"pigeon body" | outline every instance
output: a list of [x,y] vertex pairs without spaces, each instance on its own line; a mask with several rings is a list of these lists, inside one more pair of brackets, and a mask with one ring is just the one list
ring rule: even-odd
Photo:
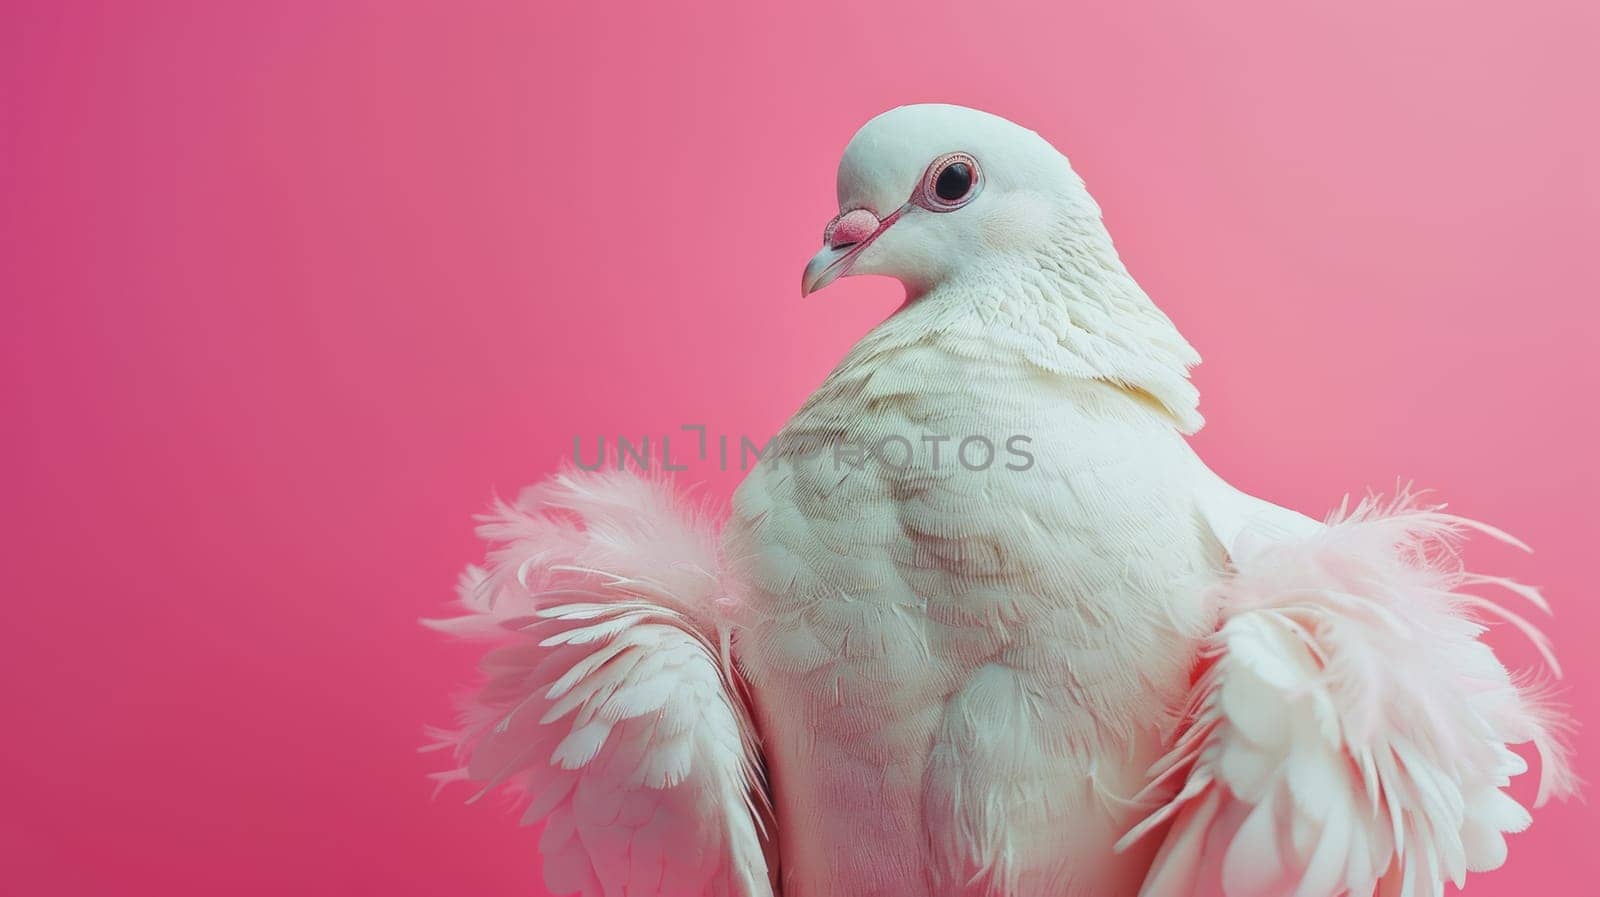
[[[727,538],[749,616],[734,645],[752,684],[780,820],[786,895],[1057,895],[1074,879],[1107,894],[1132,893],[1150,857],[1110,850],[1137,818],[1134,802],[1187,693],[1190,671],[1213,616],[1192,584],[1221,565],[1220,547],[1206,532],[1194,498],[1206,475],[1163,411],[1108,386],[1051,384],[1022,362],[970,362],[972,345],[942,345],[935,340],[852,357],[778,438],[875,445],[887,435],[945,445],[941,468],[869,462],[857,471],[825,452],[812,460],[767,459],[740,488]],[[1032,468],[1000,454],[988,469],[968,470],[955,455],[963,439],[986,434],[998,444],[1018,432],[1031,436]],[[901,315],[912,326],[922,310],[914,307]]]
[[681,514],[661,486],[614,475],[564,478],[497,510],[484,531],[497,550],[463,582],[468,615],[444,626],[498,641],[454,744],[466,762],[453,776],[526,789],[553,889],[597,895],[783,894],[787,897],[1260,897],[1442,894],[1443,883],[1504,860],[1502,833],[1524,827],[1527,814],[1499,789],[1526,766],[1505,745],[1532,741],[1545,757],[1546,794],[1568,790],[1554,712],[1515,683],[1477,638],[1476,614],[1526,622],[1461,589],[1507,584],[1463,572],[1446,551],[1473,523],[1408,505],[1360,508],[1326,525],[1236,491],[1207,468],[1183,438],[1202,423],[1187,371],[1199,358],[1121,265],[1090,196],[1063,156],[1036,134],[984,113],[950,106],[913,106],[874,118],[849,144],[839,174],[840,211],[804,278],[807,292],[847,273],[885,273],[907,284],[907,304],[863,339],[787,424],[737,493],[719,552],[707,527]]

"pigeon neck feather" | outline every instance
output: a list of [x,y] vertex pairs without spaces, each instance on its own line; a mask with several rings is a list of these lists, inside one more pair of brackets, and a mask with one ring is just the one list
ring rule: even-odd
[[925,288],[909,287],[906,305],[866,336],[841,366],[841,372],[896,348],[935,340],[959,346],[962,352],[994,361],[1017,360],[1054,377],[1105,381],[1161,408],[1181,432],[1194,433],[1204,424],[1198,409],[1198,392],[1188,377],[1188,370],[1201,358],[1125,269],[1095,211],[1059,224],[1060,233],[1040,250],[994,252],[981,261],[956,269],[938,283]]

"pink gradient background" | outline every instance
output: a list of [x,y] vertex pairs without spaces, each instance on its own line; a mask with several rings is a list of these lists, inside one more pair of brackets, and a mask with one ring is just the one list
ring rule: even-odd
[[[1319,516],[1343,493],[1410,477],[1537,546],[1533,558],[1485,549],[1476,558],[1545,587],[1560,611],[1552,628],[1579,718],[1596,721],[1597,391],[1600,15],[1593,3],[1256,2],[1131,5],[1107,1],[1022,7],[991,3],[811,3],[782,13],[730,1],[700,12],[641,4],[631,10],[511,3],[6,3],[0,13],[0,245],[5,561],[0,891],[12,894],[541,894],[532,834],[493,804],[464,807],[460,790],[431,801],[420,727],[450,719],[448,694],[471,675],[471,655],[414,624],[444,608],[458,566],[480,555],[468,519],[488,498],[548,473],[577,435],[657,433],[697,421],[725,433],[771,434],[846,348],[898,300],[895,284],[858,278],[800,302],[797,277],[833,210],[833,165],[852,129],[883,107],[939,99],[983,106],[1034,126],[1069,152],[1102,204],[1129,265],[1208,359],[1197,373],[1210,423],[1198,447],[1233,482]],[[1473,880],[1472,895],[1600,894],[1595,809],[1576,803],[1547,809],[1514,845],[1508,870]],[[679,476],[725,496],[739,477],[700,468]],[[1586,778],[1600,780],[1594,728],[1579,737]],[[1526,646],[1497,633],[1512,658],[1528,660]]]

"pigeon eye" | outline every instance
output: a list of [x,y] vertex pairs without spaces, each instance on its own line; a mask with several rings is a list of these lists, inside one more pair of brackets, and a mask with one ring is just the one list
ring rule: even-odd
[[977,195],[981,180],[980,170],[976,160],[969,154],[957,152],[944,155],[934,160],[927,169],[916,200],[916,204],[932,211],[944,212],[952,211],[965,205]]
[[935,180],[935,193],[940,199],[953,202],[965,196],[972,186],[972,173],[969,166],[961,162],[954,162],[944,168]]

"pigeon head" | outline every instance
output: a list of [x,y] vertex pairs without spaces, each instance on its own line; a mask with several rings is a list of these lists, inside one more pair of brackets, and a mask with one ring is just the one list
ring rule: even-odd
[[823,246],[804,269],[802,294],[809,294],[849,274],[881,274],[899,279],[913,292],[923,291],[965,270],[1047,253],[1060,241],[1063,222],[1089,220],[1098,228],[1099,211],[1065,157],[1039,135],[995,115],[953,105],[927,104],[898,107],[871,119],[848,143],[838,170],[837,189],[840,212],[825,228]]
[[1113,384],[1155,401],[1186,433],[1199,429],[1198,394],[1187,373],[1200,357],[1125,269],[1102,222],[1100,210],[1065,157],[1038,134],[991,114],[953,105],[902,106],[871,119],[849,142],[839,168],[837,186],[840,212],[826,227],[822,247],[805,268],[802,293],[809,294],[848,274],[876,274],[894,277],[905,285],[909,302],[859,343],[844,368],[885,348],[939,333],[950,339],[981,340],[987,353],[1006,353],[1044,373]]

